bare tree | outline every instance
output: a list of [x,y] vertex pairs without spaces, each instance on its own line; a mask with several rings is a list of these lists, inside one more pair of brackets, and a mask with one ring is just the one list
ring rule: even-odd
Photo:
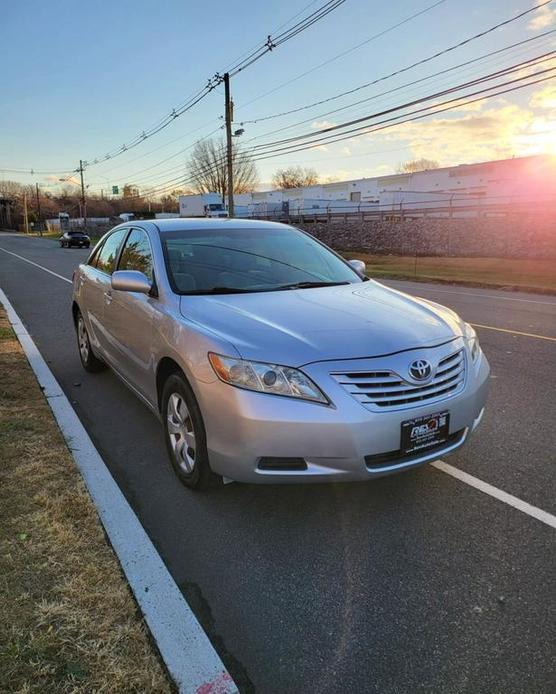
[[437,161],[424,158],[418,158],[420,159],[409,160],[405,162],[399,164],[397,168],[397,173],[413,173],[415,172],[439,168],[439,164]]
[[312,168],[303,168],[299,166],[292,166],[287,168],[277,170],[272,177],[272,183],[275,188],[284,189],[315,185],[319,182],[319,177],[317,171]]
[[[223,140],[208,139],[197,142],[187,163],[187,174],[188,180],[195,192],[199,193],[216,192],[221,194],[224,199],[227,194],[226,144]],[[255,187],[258,180],[258,173],[252,157],[246,153],[234,142],[232,149],[232,154],[234,185],[234,193],[243,193],[252,191]]]
[[139,189],[137,185],[130,183],[126,183],[123,187],[122,197],[127,198],[135,198],[139,196]]

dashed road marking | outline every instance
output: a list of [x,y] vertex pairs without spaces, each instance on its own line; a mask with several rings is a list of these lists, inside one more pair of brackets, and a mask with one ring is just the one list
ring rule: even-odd
[[531,333],[514,330],[479,324],[471,323],[472,326],[484,329],[492,330],[531,338],[540,339],[551,341],[556,341],[556,337],[547,336]]
[[[425,287],[420,287],[421,292],[454,294],[463,297],[469,296],[470,297],[489,298],[497,300],[508,301],[514,301],[528,303],[548,305],[556,308],[556,301],[548,301],[533,299],[527,299],[520,297],[504,296],[485,294],[474,292],[461,291],[431,288]],[[419,282],[403,281],[399,281],[400,284],[410,284],[413,286],[422,284]],[[383,280],[385,284],[389,280],[385,278]],[[418,292],[416,291],[412,293],[418,294]]]
[[441,471],[458,479],[468,485],[471,486],[496,499],[556,529],[556,516],[553,515],[518,498],[492,485],[477,478],[472,475],[441,460],[438,460],[431,463],[432,466]]

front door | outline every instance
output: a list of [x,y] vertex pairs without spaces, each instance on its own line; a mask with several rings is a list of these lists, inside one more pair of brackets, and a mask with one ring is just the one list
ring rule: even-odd
[[[156,310],[157,298],[137,292],[120,291],[112,289],[111,300],[105,307],[104,319],[106,328],[110,335],[109,348],[109,359],[117,371],[148,400],[152,399],[151,395],[153,378],[152,349],[153,314]],[[143,229],[133,228],[129,234],[122,249],[117,269],[141,271],[152,283],[154,279],[152,252],[148,236]]]
[[81,269],[79,280],[79,303],[85,319],[93,348],[101,358],[106,354],[108,342],[104,320],[105,306],[110,299],[111,285],[111,274],[115,268],[120,246],[129,229],[119,229],[107,237],[99,251],[94,254],[88,264]]

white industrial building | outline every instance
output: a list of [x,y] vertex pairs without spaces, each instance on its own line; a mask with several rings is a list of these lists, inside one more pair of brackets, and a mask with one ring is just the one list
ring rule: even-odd
[[472,207],[477,206],[492,207],[514,203],[556,202],[556,157],[548,155],[533,156],[447,167],[429,170],[322,184],[300,188],[249,193],[234,196],[237,216],[263,216],[288,212],[292,216],[314,212],[345,213],[361,211],[393,211],[417,209],[439,209],[449,207]]

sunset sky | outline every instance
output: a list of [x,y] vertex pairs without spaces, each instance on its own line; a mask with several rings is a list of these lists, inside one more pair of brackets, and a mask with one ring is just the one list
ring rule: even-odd
[[[82,158],[90,161],[123,144],[163,117],[206,82],[209,77],[264,40],[300,11],[303,17],[323,3],[301,0],[231,3],[222,0],[193,3],[176,0],[123,0],[116,2],[77,3],[67,0],[49,3],[32,0],[3,8],[2,49],[4,66],[0,104],[0,178],[53,185]],[[532,7],[536,0],[443,0],[406,0],[388,3],[349,0],[326,18],[264,57],[232,80],[236,125],[322,100],[410,65]],[[464,106],[436,116],[306,151],[259,162],[259,188],[268,187],[273,170],[295,164],[314,167],[323,178],[347,179],[393,173],[400,161],[425,157],[446,165],[539,153],[556,153],[556,80],[552,80],[505,95]],[[556,28],[556,1],[538,11],[432,61],[333,102],[282,117],[244,125],[243,146],[319,129],[400,104],[556,49],[556,33],[489,58],[371,100],[378,94]],[[168,128],[125,154],[87,169],[86,178],[92,192],[129,182],[157,187],[177,175],[194,141],[220,127],[223,110],[223,90],[220,86],[195,108],[174,121]],[[54,171],[50,174],[22,175],[4,170],[30,168]],[[395,29],[391,27],[428,8],[432,8]],[[327,112],[368,99],[332,115]],[[554,58],[536,70],[556,66]],[[274,135],[274,131],[298,123],[295,127]]]

